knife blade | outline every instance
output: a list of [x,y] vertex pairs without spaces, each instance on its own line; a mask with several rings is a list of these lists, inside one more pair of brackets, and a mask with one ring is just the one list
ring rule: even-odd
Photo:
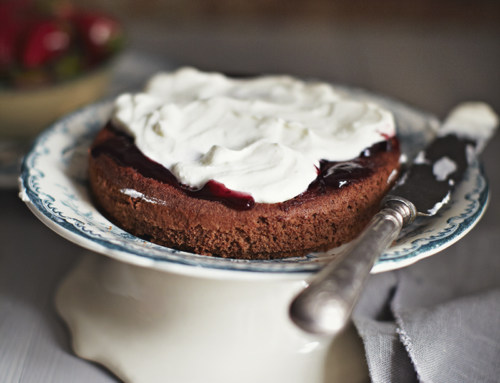
[[469,165],[482,150],[495,131],[498,123],[498,117],[489,106],[483,103],[465,103],[456,107],[450,114],[438,132],[435,140],[424,150],[418,153],[409,169],[403,173],[396,184],[389,192],[382,202],[381,210],[375,215],[365,229],[348,248],[341,258],[331,262],[315,275],[306,288],[295,297],[290,306],[290,317],[297,326],[310,333],[329,335],[337,335],[349,321],[353,309],[362,291],[371,269],[378,258],[397,237],[403,227],[412,223],[417,216],[433,216],[450,200],[453,190],[460,182]]

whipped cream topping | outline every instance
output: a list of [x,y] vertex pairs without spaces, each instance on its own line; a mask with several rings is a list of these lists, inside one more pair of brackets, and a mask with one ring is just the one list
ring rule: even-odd
[[211,180],[224,184],[228,189],[249,194],[257,203],[273,203],[282,202],[303,193],[317,176],[320,160],[343,161],[357,157],[364,149],[395,134],[395,124],[391,113],[372,103],[350,99],[326,83],[306,82],[287,76],[266,76],[249,79],[232,79],[216,73],[206,73],[190,68],[183,68],[171,73],[160,73],[152,78],[143,92],[134,94],[123,94],[115,100],[112,120],[115,124],[133,137],[136,145],[143,154],[170,170],[181,184],[198,189]]

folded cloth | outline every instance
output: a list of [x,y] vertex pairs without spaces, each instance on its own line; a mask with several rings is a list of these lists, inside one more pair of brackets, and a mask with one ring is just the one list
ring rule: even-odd
[[367,286],[353,314],[353,321],[364,343],[367,361],[372,381],[376,383],[398,382],[431,382],[435,383],[464,382],[500,382],[500,255],[498,251],[500,244],[498,225],[484,226],[470,234],[459,243],[444,251],[404,269],[371,276]]

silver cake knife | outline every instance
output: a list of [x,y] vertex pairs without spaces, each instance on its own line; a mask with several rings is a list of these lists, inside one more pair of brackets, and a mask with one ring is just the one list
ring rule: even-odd
[[417,216],[432,216],[448,201],[454,188],[461,180],[469,164],[484,147],[496,128],[499,119],[489,106],[483,103],[464,103],[455,108],[450,114],[440,129],[436,139],[423,151],[418,154],[409,169],[403,173],[397,183],[383,200],[380,212],[375,215],[361,235],[351,244],[345,254],[339,259],[325,266],[297,296],[290,305],[290,316],[294,323],[307,332],[328,335],[335,335],[341,331],[348,322],[354,307],[364,286],[371,269],[378,258],[398,236],[403,227],[413,222]]

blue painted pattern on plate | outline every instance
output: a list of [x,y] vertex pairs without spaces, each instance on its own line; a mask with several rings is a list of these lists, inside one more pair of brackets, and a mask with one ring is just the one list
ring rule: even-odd
[[[40,136],[23,162],[20,180],[21,195],[33,212],[52,229],[66,238],[84,247],[128,262],[144,258],[167,269],[171,265],[194,266],[203,269],[216,269],[273,273],[315,272],[327,260],[343,250],[339,248],[320,254],[310,254],[303,257],[266,261],[224,259],[193,254],[167,248],[145,241],[126,232],[107,220],[93,205],[87,186],[87,163],[88,149],[93,138],[110,116],[111,102],[103,102],[80,110],[57,122]],[[453,243],[465,234],[478,220],[486,207],[488,196],[488,186],[482,167],[476,162],[468,170],[464,180],[454,192],[450,203],[432,218],[420,219],[403,231],[397,241],[377,262],[372,271],[377,272],[400,268],[439,251]],[[402,150],[411,159],[434,135],[439,123],[434,117],[389,99],[348,88],[341,88],[355,97],[370,99],[383,105],[393,111],[398,127]]]

